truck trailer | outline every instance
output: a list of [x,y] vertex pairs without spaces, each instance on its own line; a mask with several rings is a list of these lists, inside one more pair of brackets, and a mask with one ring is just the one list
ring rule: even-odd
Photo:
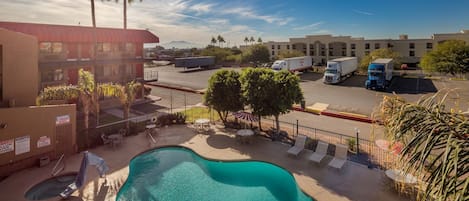
[[370,63],[368,67],[368,77],[365,83],[365,88],[370,89],[382,90],[386,89],[389,85],[393,76],[393,59],[387,58],[380,58],[382,59],[377,59]]
[[340,82],[346,79],[352,75],[354,74],[358,67],[357,58],[358,57],[342,57],[344,58],[339,58],[328,61],[327,64],[323,78],[323,82],[327,84],[335,84]]
[[298,57],[288,58],[280,60],[275,61],[272,65],[271,68],[276,71],[281,70],[287,70],[291,72],[297,71],[301,71],[309,69],[311,69],[312,65],[312,57],[310,56],[305,56],[301,57]]
[[194,57],[176,58],[174,61],[175,67],[180,68],[178,67],[190,68],[194,68],[198,67],[203,68],[208,68],[214,65],[215,63],[215,57],[211,56],[204,56],[200,57]]

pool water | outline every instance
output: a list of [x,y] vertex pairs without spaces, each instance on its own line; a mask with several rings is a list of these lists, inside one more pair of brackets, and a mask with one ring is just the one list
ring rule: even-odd
[[59,196],[60,193],[64,191],[67,187],[69,185],[74,182],[76,178],[78,173],[74,172],[73,173],[69,173],[53,177],[39,183],[35,185],[31,188],[25,193],[25,198],[29,200],[42,200]]
[[230,162],[225,162],[208,160],[201,157],[189,149],[181,147],[165,147],[143,153],[130,161],[130,172],[126,182],[118,193],[116,200],[121,201],[142,201],[147,200],[170,201],[251,201],[312,201],[313,199],[302,192],[298,187],[292,175],[284,169],[270,163],[254,161]]

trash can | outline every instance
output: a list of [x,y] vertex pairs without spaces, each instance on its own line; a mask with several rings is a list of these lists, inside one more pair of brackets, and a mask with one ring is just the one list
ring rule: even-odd
[[44,157],[40,157],[39,160],[39,167],[42,167],[48,165],[50,162],[50,158],[47,156],[42,156]]

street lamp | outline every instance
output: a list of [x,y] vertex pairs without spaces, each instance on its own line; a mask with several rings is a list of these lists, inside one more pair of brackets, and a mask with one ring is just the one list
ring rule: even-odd
[[357,150],[356,151],[358,157],[359,154],[359,136],[360,130],[357,128],[355,128],[356,136],[356,142]]

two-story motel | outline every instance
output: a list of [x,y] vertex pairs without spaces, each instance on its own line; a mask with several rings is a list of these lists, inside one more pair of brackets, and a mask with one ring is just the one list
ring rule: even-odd
[[469,30],[463,30],[458,33],[449,33],[433,34],[431,38],[411,39],[406,35],[400,35],[398,39],[366,39],[362,37],[358,38],[347,36],[317,35],[308,35],[302,38],[290,38],[288,42],[278,42],[270,41],[263,44],[269,49],[271,57],[272,58],[279,55],[281,51],[298,51],[313,58],[313,63],[318,64],[324,64],[331,59],[348,56],[361,58],[366,55],[375,50],[383,48],[389,48],[399,53],[402,58],[402,63],[416,64],[425,53],[430,51],[439,44],[447,40],[462,40],[469,44]]

